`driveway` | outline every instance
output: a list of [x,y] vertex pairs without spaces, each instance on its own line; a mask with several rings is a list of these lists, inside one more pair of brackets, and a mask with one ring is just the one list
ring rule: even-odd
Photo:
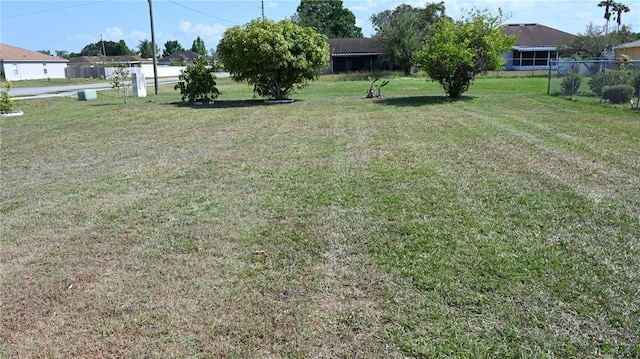
[[[94,89],[99,91],[112,89],[112,84],[107,82],[102,83],[69,85],[65,85],[41,87],[35,87],[13,88],[9,91],[14,100],[18,100],[38,98],[49,97],[77,97],[77,91],[84,89]],[[170,77],[168,78],[158,78],[158,84],[167,83],[179,82],[177,77]],[[218,78],[229,77],[229,73],[215,73]],[[146,87],[154,86],[153,78],[146,80]]]

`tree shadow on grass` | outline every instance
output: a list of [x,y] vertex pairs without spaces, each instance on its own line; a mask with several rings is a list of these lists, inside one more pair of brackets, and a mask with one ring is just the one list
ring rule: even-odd
[[[173,102],[167,104],[172,106],[199,109],[209,109],[232,108],[256,107],[258,106],[266,106],[287,105],[285,104],[280,104],[266,103],[264,99],[252,99],[250,100],[215,100],[214,103],[198,105],[187,102]],[[301,102],[303,100],[294,100],[293,103]]]
[[472,101],[476,97],[470,96],[462,96],[457,99],[452,99],[446,96],[410,96],[408,97],[389,98],[379,99],[378,103],[385,105],[389,105],[401,107],[416,107],[428,105],[444,104],[448,103],[463,102]]

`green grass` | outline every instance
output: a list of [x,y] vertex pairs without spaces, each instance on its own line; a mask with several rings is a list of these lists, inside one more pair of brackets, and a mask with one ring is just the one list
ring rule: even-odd
[[[45,79],[29,80],[11,81],[11,83],[14,88],[35,87],[58,86],[87,84],[102,83],[109,82],[109,80],[100,79],[68,78],[63,79]],[[0,84],[0,88],[5,88],[5,83]]]
[[222,96],[210,107],[181,106],[178,93],[163,84],[159,95],[122,102],[114,91],[101,91],[94,102],[62,98],[19,101],[25,116],[0,120],[1,150],[0,352],[2,357],[81,357],[308,358],[502,357],[525,358],[634,358],[640,356],[640,190],[640,116],[625,109],[576,102],[546,95],[546,78],[480,78],[459,102],[447,100],[438,86],[419,78],[391,77],[382,99],[365,99],[368,80],[329,76],[294,94],[294,104],[269,106],[253,98],[250,88],[227,79],[217,80]]

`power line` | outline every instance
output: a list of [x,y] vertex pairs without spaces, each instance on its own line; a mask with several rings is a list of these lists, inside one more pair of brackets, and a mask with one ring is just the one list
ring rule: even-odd
[[0,16],[1,19],[15,18],[18,17],[34,15],[39,14],[52,12],[69,9],[74,8],[91,5],[99,3],[109,2],[111,0],[103,0],[99,1],[95,1],[87,3],[70,6],[67,6],[63,7],[44,10],[36,11],[28,13],[19,14],[6,16]]
[[212,18],[218,20],[233,24],[238,24],[237,22],[217,17],[189,7],[183,4],[178,3],[177,1],[176,1],[171,0],[167,1],[175,5],[179,6],[196,13],[204,16]]

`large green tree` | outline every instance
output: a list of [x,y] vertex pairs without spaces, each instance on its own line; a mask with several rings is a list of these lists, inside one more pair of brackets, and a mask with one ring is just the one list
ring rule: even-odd
[[413,57],[414,52],[418,49],[429,34],[433,25],[442,17],[443,19],[445,10],[444,2],[438,3],[429,3],[423,8],[419,8],[404,4],[398,6],[393,10],[387,10],[371,16],[371,21],[376,31],[375,37],[379,39],[385,46],[386,50],[383,57],[393,68],[402,70],[405,74],[409,74],[414,64]]
[[361,28],[356,26],[356,19],[354,14],[348,9],[344,8],[342,0],[301,0],[293,17],[293,21],[297,24],[304,27],[313,27],[320,33],[325,35],[329,38],[359,38],[363,37]]
[[152,49],[152,43],[148,39],[144,39],[139,42],[138,46],[138,50],[142,58],[153,58],[154,54],[156,57],[159,51],[157,47],[157,44],[156,46],[155,53]]
[[199,35],[193,42],[191,49],[191,51],[195,52],[201,55],[202,56],[207,56],[207,49],[203,40],[202,40]]
[[415,54],[415,61],[420,64],[432,80],[440,83],[447,95],[451,98],[458,98],[464,93],[477,75],[503,68],[504,62],[503,54],[513,47],[516,42],[516,37],[504,35],[502,31],[503,15],[501,11],[498,16],[493,16],[487,10],[482,11],[473,9],[468,16],[457,23],[447,18],[442,18],[436,25],[432,34],[425,43]]
[[242,27],[238,26],[227,29],[217,47],[217,53],[232,78],[237,81],[246,81],[254,87],[254,92],[261,96],[270,97],[277,99],[286,99],[293,89],[306,86],[308,81],[317,79],[321,69],[327,65],[329,57],[329,48],[326,35],[318,34],[314,28],[299,26],[289,20],[283,20],[279,22],[268,20],[254,20]]
[[559,46],[560,50],[564,53],[570,53],[584,59],[600,59],[604,57],[606,52],[611,51],[611,48],[619,42],[616,33],[607,33],[604,27],[600,27],[591,23],[585,27],[587,28],[584,33],[579,33],[568,42]]
[[184,52],[185,50],[180,44],[177,40],[170,40],[166,42],[165,42],[163,51],[162,56],[165,57],[178,52]]
[[118,56],[131,55],[131,50],[127,46],[124,40],[120,40],[119,42],[107,41],[99,41],[95,43],[87,45],[80,51],[80,56]]

